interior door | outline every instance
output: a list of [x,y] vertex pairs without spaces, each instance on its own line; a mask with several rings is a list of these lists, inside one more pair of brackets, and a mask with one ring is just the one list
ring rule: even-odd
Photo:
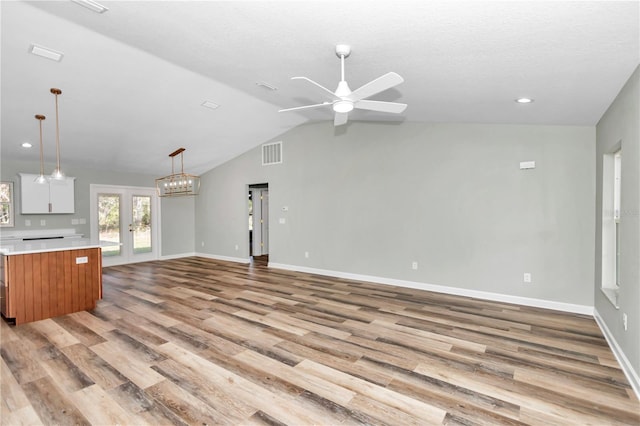
[[261,223],[262,249],[262,255],[265,255],[269,253],[269,214],[268,216],[269,209],[268,205],[269,197],[269,193],[266,189],[261,191],[261,195],[260,199],[261,203]]
[[268,189],[264,188],[250,188],[252,202],[250,212],[251,245],[252,244],[251,250],[252,256],[260,256],[268,254],[269,250],[268,235],[269,237],[269,220],[268,213],[269,209],[268,205],[269,201],[268,193]]
[[91,191],[92,205],[92,235],[96,235],[102,246],[103,266],[131,263],[158,259],[159,250],[158,229],[158,203],[155,189],[149,188],[136,188],[92,185]]

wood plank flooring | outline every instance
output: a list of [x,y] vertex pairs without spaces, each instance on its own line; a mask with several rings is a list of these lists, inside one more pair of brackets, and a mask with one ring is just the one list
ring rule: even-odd
[[192,257],[104,268],[104,297],[95,309],[17,326],[0,323],[1,424],[5,425],[36,424],[210,425],[225,424],[266,425],[356,424],[389,425],[611,425],[640,425],[640,405],[592,317],[380,285],[270,269],[260,264],[245,265]]

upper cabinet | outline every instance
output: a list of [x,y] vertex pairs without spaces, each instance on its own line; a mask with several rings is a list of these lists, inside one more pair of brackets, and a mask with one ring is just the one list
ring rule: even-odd
[[75,204],[74,191],[75,177],[66,177],[60,180],[56,180],[52,179],[44,184],[37,183],[36,180],[39,175],[34,174],[20,173],[21,203],[21,214],[70,214],[75,213]]

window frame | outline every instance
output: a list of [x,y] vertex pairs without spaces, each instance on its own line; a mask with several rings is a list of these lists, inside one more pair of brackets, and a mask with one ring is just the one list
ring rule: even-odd
[[614,211],[613,214],[614,230],[613,234],[614,246],[614,264],[613,269],[614,273],[614,277],[613,281],[614,287],[620,288],[620,235],[621,213],[621,174],[622,150],[619,149],[613,153],[613,207]]
[[15,227],[15,210],[14,208],[15,200],[14,183],[10,181],[0,181],[1,186],[7,185],[9,194],[9,202],[4,201],[0,201],[0,205],[8,205],[9,219],[7,223],[0,222],[0,227]]
[[622,140],[613,149],[603,154],[602,161],[602,175],[601,179],[602,189],[601,210],[602,214],[601,227],[601,259],[602,271],[600,288],[605,295],[617,310],[619,308],[618,298],[621,281],[620,266],[620,240],[622,223],[621,214],[621,203],[622,193],[621,189],[622,173]]

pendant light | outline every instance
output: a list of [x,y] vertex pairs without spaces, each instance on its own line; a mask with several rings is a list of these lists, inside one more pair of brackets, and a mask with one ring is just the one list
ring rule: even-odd
[[[160,197],[182,196],[193,195],[197,195],[200,187],[200,177],[195,175],[184,173],[183,153],[186,148],[180,148],[168,155],[172,160],[172,171],[171,175],[156,179],[156,186],[157,192]],[[181,163],[181,173],[175,173],[174,168],[174,160],[177,155],[180,155]]]
[[39,176],[34,181],[39,184],[44,184],[48,182],[44,175],[44,169],[43,146],[43,138],[42,125],[42,121],[47,118],[43,115],[39,115],[39,114],[34,117],[39,121],[40,139],[40,172]]
[[55,100],[56,122],[56,167],[53,172],[51,176],[52,179],[60,180],[64,179],[64,175],[61,170],[60,165],[60,154],[59,131],[58,104],[58,96],[63,93],[60,89],[56,88],[51,88],[50,92],[55,95]]

